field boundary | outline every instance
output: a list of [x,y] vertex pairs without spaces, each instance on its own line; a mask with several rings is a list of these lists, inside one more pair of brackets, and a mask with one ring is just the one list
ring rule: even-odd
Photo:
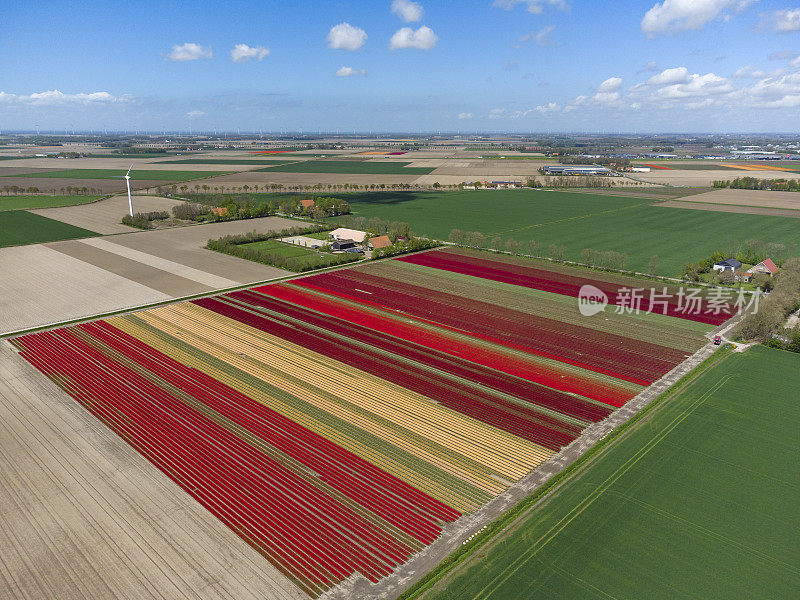
[[[711,367],[731,354],[728,348],[719,349],[708,343],[689,358],[604,420],[587,428],[581,436],[504,493],[491,501],[475,513],[461,519],[448,528],[440,539],[382,581],[379,589],[361,580],[346,582],[325,594],[323,598],[397,598],[401,600],[416,600],[446,575],[470,559],[477,550],[497,539],[499,535],[553,494],[568,480],[578,476],[593,460],[624,438],[632,428],[659,407],[666,405],[668,401]],[[500,513],[491,516],[489,509],[493,505],[506,505]],[[426,573],[418,573],[426,564],[438,565]],[[452,531],[460,525],[460,531]]]

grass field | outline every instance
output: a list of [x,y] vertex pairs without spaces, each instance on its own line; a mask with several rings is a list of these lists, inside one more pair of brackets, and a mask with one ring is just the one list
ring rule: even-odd
[[[271,239],[262,241],[243,244],[242,247],[261,251],[269,253],[274,253],[289,259],[297,266],[302,266],[308,263],[315,263],[322,259],[328,258],[332,259],[337,256],[329,253],[321,253],[312,249]],[[327,232],[323,233],[327,236]]]
[[330,173],[353,174],[377,174],[422,175],[430,174],[434,168],[406,167],[410,162],[383,162],[348,160],[317,160],[300,162],[264,169],[270,171],[296,173]]
[[646,272],[651,255],[659,255],[659,274],[678,275],[684,263],[698,261],[718,250],[724,251],[729,241],[740,241],[755,238],[787,244],[791,253],[797,253],[800,245],[800,234],[793,220],[772,216],[682,210],[652,205],[653,199],[555,191],[501,191],[412,192],[347,194],[353,216],[373,217],[408,222],[415,233],[446,239],[452,228],[482,232],[488,239],[497,236],[504,240],[512,238],[525,244],[530,240],[539,241],[545,251],[551,244],[566,246],[566,259],[581,260],[581,250],[588,247],[599,251],[614,250],[629,254],[628,268]]
[[97,233],[22,210],[7,210],[0,213],[0,247],[30,244],[70,239],[98,236]]
[[290,163],[292,161],[277,159],[217,159],[191,158],[193,159],[169,160],[159,161],[153,164],[209,164],[232,165],[278,165]]
[[[123,169],[69,169],[64,170],[12,175],[18,178],[38,178],[77,179],[107,179],[125,174]],[[132,176],[132,181],[141,180],[181,181],[227,174],[231,172],[193,171],[151,170],[142,170],[134,169]]]
[[0,211],[71,206],[89,203],[94,201],[102,197],[97,195],[74,195],[64,196],[42,195],[20,195],[18,196],[0,196]]
[[565,484],[545,504],[529,512],[522,521],[512,524],[501,538],[479,548],[480,553],[421,597],[433,599],[573,599],[757,599],[790,598],[800,589],[800,505],[797,493],[800,483],[796,462],[800,444],[796,424],[800,418],[796,391],[800,383],[800,355],[755,346],[745,354],[730,354],[698,377]]

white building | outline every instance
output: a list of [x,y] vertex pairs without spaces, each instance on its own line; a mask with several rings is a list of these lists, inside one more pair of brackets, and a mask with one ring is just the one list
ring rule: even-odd
[[334,241],[347,240],[351,240],[359,244],[363,243],[366,236],[366,232],[344,228],[337,228],[329,233],[329,235]]

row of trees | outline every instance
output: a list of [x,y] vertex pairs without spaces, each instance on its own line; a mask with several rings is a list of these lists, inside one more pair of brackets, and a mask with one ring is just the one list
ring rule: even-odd
[[791,258],[786,260],[780,273],[775,276],[774,288],[769,295],[761,300],[757,310],[746,314],[735,330],[734,335],[743,339],[765,341],[782,328],[788,316],[800,308],[800,258]]
[[[4,195],[37,194],[48,193],[57,194],[57,188],[52,188],[44,190],[36,186],[29,186],[27,187],[15,185],[4,185],[0,190]],[[94,195],[101,194],[102,190],[91,187],[66,186],[60,188],[61,195],[85,195],[89,194]]]
[[346,200],[334,197],[316,197],[312,207],[303,207],[300,197],[277,197],[265,199],[254,194],[188,194],[185,196],[198,204],[216,208],[224,208],[224,211],[211,212],[207,209],[209,220],[234,220],[270,216],[278,213],[286,215],[310,216],[316,219],[321,219],[343,215],[350,213],[350,205]]
[[732,180],[717,180],[713,181],[713,187],[720,188],[742,189],[751,190],[786,191],[800,191],[800,181],[795,179],[787,179],[783,178],[773,179],[764,179],[752,177],[738,177]]
[[210,185],[206,183],[193,185],[183,184],[163,185],[156,188],[157,193],[164,195],[178,193],[185,195],[192,193],[196,194],[225,193],[274,193],[287,192],[298,193],[362,191],[367,192],[392,191],[417,191],[435,189],[459,189],[462,184],[441,184],[436,182],[432,184],[401,183],[383,184],[352,184],[348,183],[334,184],[299,184],[287,185],[274,183],[258,185],[260,184],[226,185],[222,184]]

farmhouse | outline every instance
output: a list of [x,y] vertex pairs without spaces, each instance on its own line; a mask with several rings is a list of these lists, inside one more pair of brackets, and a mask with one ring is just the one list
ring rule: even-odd
[[392,245],[390,238],[385,235],[377,236],[369,240],[369,244],[372,249],[376,249],[388,247]]
[[734,258],[729,258],[714,264],[712,268],[716,271],[728,271],[734,272],[742,267],[742,263]]
[[329,233],[329,236],[335,241],[349,240],[359,244],[363,243],[366,236],[366,232],[344,228],[337,228]]
[[751,276],[758,274],[766,274],[770,276],[774,275],[779,269],[778,268],[771,259],[766,259],[759,263],[748,270],[747,273]]
[[522,182],[516,181],[492,181],[491,186],[501,189],[511,189],[524,187],[523,186]]
[[607,168],[602,166],[592,165],[551,165],[547,166],[543,166],[542,170],[545,175],[595,175],[610,176],[615,173]]
[[310,209],[314,207],[315,206],[315,202],[313,199],[309,198],[307,199],[302,199],[301,198],[300,203],[303,209]]

